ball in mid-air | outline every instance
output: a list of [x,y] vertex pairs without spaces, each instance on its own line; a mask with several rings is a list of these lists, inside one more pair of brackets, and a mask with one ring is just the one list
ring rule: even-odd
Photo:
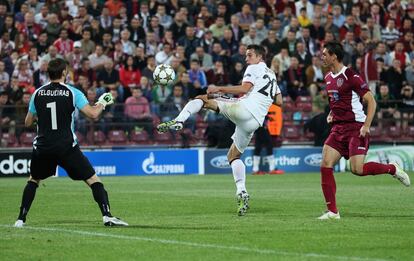
[[173,83],[175,79],[175,72],[173,68],[169,65],[165,64],[159,64],[155,69],[153,73],[153,77],[155,82],[161,85],[169,85]]

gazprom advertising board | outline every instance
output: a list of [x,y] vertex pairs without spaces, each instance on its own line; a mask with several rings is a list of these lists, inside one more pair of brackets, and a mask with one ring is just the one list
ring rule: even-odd
[[[138,150],[116,151],[102,151],[84,152],[85,156],[89,159],[97,174],[101,176],[126,175],[165,175],[188,174],[199,174],[198,155],[198,150],[186,149],[181,149],[177,150]],[[58,168],[58,176],[67,176],[66,172],[62,168]]]
[[[321,146],[316,148],[279,148],[274,150],[274,155],[277,168],[283,170],[288,173],[289,172],[297,173],[300,172],[320,172],[320,165],[322,158],[322,150]],[[204,163],[205,161],[205,173],[210,174],[231,173],[231,168],[227,160],[227,149],[213,149],[211,150],[205,150]],[[246,166],[246,173],[252,173],[253,157],[253,149],[247,149],[241,158]],[[265,157],[261,157],[260,169],[264,170],[268,170],[268,164]]]

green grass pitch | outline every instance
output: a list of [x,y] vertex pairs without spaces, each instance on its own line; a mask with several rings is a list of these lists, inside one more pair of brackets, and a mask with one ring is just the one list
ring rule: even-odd
[[65,178],[48,179],[40,186],[28,217],[26,228],[18,229],[11,227],[17,216],[25,178],[8,178],[0,180],[0,260],[7,260],[369,260],[414,260],[414,190],[403,186],[388,175],[360,178],[347,173],[336,175],[337,185],[337,198],[342,220],[320,221],[315,219],[325,208],[318,174],[297,174],[266,176],[247,176],[247,187],[251,197],[251,211],[244,217],[236,216],[235,191],[232,175],[147,177],[104,177],[103,181],[109,193],[113,214],[126,220],[131,226],[124,228],[109,228],[103,226],[99,210],[94,201],[90,190],[83,182],[74,182]]

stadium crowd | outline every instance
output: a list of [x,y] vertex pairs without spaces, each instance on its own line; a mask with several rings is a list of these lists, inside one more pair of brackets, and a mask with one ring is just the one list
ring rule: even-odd
[[[270,0],[230,1],[200,0],[125,0],[70,0],[66,1],[50,0],[0,0],[0,132],[18,136],[27,131],[22,125],[31,95],[36,89],[48,82],[47,67],[49,60],[58,57],[65,58],[69,62],[70,74],[66,81],[84,92],[92,105],[104,91],[110,91],[116,99],[116,104],[107,109],[102,118],[93,124],[80,114],[76,116],[77,132],[86,136],[92,126],[106,135],[111,128],[138,132],[143,128],[151,140],[154,136],[154,125],[160,121],[174,118],[190,98],[205,92],[207,85],[236,85],[240,83],[246,66],[244,58],[247,44],[261,44],[268,50],[267,63],[275,72],[285,101],[283,118],[286,126],[295,126],[313,117],[324,113],[328,102],[323,76],[329,68],[324,68],[319,57],[325,43],[335,39],[342,42],[346,51],[344,63],[360,73],[379,102],[376,125],[381,129],[391,124],[403,134],[411,131],[414,137],[414,36],[414,1],[364,0],[316,0],[310,1]],[[189,134],[203,135],[208,121],[211,133],[215,133],[214,128],[223,124],[217,114],[211,113],[188,122]],[[161,86],[154,83],[152,73],[158,64],[169,64],[176,70],[176,83],[171,86]]]

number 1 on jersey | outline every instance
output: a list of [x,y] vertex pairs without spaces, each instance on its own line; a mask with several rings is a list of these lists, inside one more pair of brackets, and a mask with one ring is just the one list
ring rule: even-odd
[[56,130],[58,129],[57,125],[57,121],[56,106],[56,102],[53,102],[45,104],[47,105],[46,107],[51,109],[51,118],[52,126],[52,130]]

